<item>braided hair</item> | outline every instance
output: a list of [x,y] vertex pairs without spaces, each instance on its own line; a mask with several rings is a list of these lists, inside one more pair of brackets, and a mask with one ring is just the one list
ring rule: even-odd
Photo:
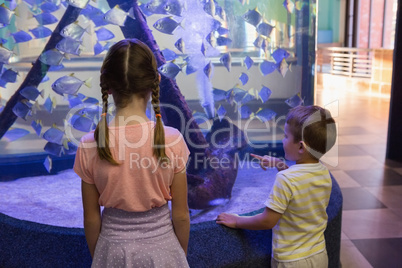
[[159,74],[157,70],[157,64],[154,55],[147,45],[136,39],[125,39],[118,42],[111,47],[108,52],[101,68],[100,84],[102,96],[102,116],[96,128],[94,135],[97,145],[97,151],[100,158],[105,160],[114,165],[120,164],[112,157],[109,145],[109,130],[107,124],[106,116],[108,108],[108,94],[112,89],[115,105],[120,108],[126,107],[131,101],[134,95],[144,98],[151,92],[152,94],[152,104],[156,117],[156,121],[153,140],[153,155],[159,160],[165,161],[168,159],[165,152],[165,137],[163,124],[160,114],[159,91]]

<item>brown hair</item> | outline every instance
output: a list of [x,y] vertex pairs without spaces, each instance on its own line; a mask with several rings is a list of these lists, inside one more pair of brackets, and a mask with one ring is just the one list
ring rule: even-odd
[[[127,106],[135,95],[145,98],[152,91],[152,103],[155,114],[160,114],[159,99],[159,74],[157,70],[157,64],[154,55],[148,46],[142,42],[136,39],[124,39],[113,45],[109,50],[104,60],[101,70],[100,82],[103,106],[102,111],[102,115],[95,131],[94,136],[97,143],[97,149],[99,157],[114,165],[120,164],[112,157],[109,145],[109,131],[106,118],[106,114],[108,109],[108,96],[109,90],[113,90],[113,96],[115,104],[118,108],[123,108]],[[165,143],[165,138],[162,120],[160,116],[156,116],[156,123],[154,131],[153,150],[154,156],[163,161],[167,160],[164,147]]]
[[308,150],[311,155],[315,158],[318,159],[332,148],[336,141],[337,132],[336,128],[335,121],[332,117],[330,112],[322,107],[312,105],[310,106],[299,106],[290,110],[287,116],[286,121],[294,138],[294,142],[302,141],[312,150]]

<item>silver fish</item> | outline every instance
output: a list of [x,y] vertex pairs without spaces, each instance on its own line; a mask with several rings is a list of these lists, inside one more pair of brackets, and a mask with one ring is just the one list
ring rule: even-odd
[[213,17],[215,17],[216,13],[216,9],[214,0],[209,0],[204,4],[204,8],[203,8],[205,12]]
[[11,33],[11,34],[15,42],[15,43],[19,43],[26,42],[32,40],[32,36],[24,31],[17,31],[19,32]]
[[70,123],[74,129],[84,132],[88,132],[94,129],[94,120],[86,116],[73,115],[70,120]]
[[135,19],[135,17],[133,13],[133,8],[129,8],[131,9],[127,12],[123,10],[118,6],[120,5],[116,5],[116,6],[105,13],[105,20],[111,24],[117,25],[120,26],[124,26],[127,17],[132,17],[130,18]]
[[81,40],[82,37],[85,32],[89,32],[78,24],[78,21],[75,22],[70,24],[63,28],[60,32],[61,35],[66,38],[70,38],[76,40]]
[[279,66],[279,71],[284,78],[287,72],[290,68],[290,64],[289,66],[288,64],[285,59],[286,58],[283,58]]
[[32,114],[32,106],[33,106],[30,102],[26,100],[22,100],[22,101],[17,102],[15,106],[14,106],[12,110],[15,115],[25,120],[28,115],[31,116]]
[[29,100],[33,100],[32,101],[36,100],[39,95],[43,98],[44,96],[44,90],[40,91],[35,87],[33,86],[29,86],[24,88],[20,91],[20,93],[21,95]]
[[176,0],[169,0],[164,6],[165,11],[169,14],[181,17],[184,8],[181,4],[180,1]]
[[159,31],[163,33],[173,35],[173,31],[179,26],[180,26],[183,28],[181,24],[173,19],[172,17],[167,17],[160,19],[154,23],[153,27]]
[[114,38],[115,36],[111,31],[103,27],[102,27],[97,30],[95,30],[95,31],[97,38],[98,41],[104,41],[109,40]]
[[39,56],[39,60],[43,63],[49,65],[55,66],[60,65],[64,57],[65,56],[56,49],[51,49],[53,50],[48,50],[44,52]]
[[42,138],[50,142],[61,145],[63,144],[62,141],[64,135],[64,131],[60,130],[54,123],[53,126],[46,131],[43,135]]
[[89,0],[66,0],[67,3],[72,6],[82,9],[86,8],[86,7],[89,2]]
[[82,50],[81,47],[81,42],[73,39],[67,38],[63,38],[63,39],[59,41],[56,45],[56,48],[60,51],[66,53],[75,55],[79,56],[80,55]]
[[230,52],[227,52],[229,53],[225,53],[220,59],[220,63],[221,61],[222,65],[224,65],[229,72],[231,71],[231,67],[232,59]]
[[171,50],[166,48],[161,51],[166,61],[171,61],[177,58],[178,56],[175,52]]
[[201,47],[201,52],[205,57],[206,55],[206,49],[204,43],[205,42],[202,42]]
[[8,64],[8,63],[10,59],[13,54],[13,52],[4,47],[0,45],[0,63],[3,63]]
[[217,114],[220,120],[222,120],[224,116],[225,116],[227,112],[225,108],[224,108],[221,104],[217,110]]
[[75,77],[74,74],[71,74],[67,76],[64,76],[58,79],[52,84],[52,88],[56,93],[62,95],[63,97],[63,94],[76,95],[81,86],[84,84],[90,89],[91,85],[92,78],[88,78],[87,80],[83,81]]
[[217,40],[214,34],[214,32],[212,32],[208,34],[206,38],[207,42],[213,47],[215,48],[217,44]]
[[242,105],[241,107],[240,105],[239,112],[241,116],[241,119],[248,119],[252,113],[251,109],[246,105]]
[[184,47],[185,49],[184,44],[184,42],[182,38],[179,38],[174,45],[175,45],[175,46],[180,52],[184,53]]
[[291,97],[286,100],[285,101],[286,104],[293,108],[293,107],[297,107],[298,106],[303,105],[304,101],[301,97],[300,92]]
[[50,156],[47,156],[44,161],[43,164],[46,169],[48,172],[49,173],[51,172],[52,168],[52,158],[51,160]]
[[262,102],[265,103],[270,97],[272,93],[272,91],[267,87],[263,86],[260,91],[259,94],[258,94]]
[[49,111],[47,112],[52,113],[57,104],[56,101],[55,97],[50,98],[50,95],[45,101],[43,105],[46,111]]
[[62,145],[50,142],[47,142],[44,148],[44,152],[45,151],[53,155],[55,155],[59,157],[62,155],[64,146]]
[[256,31],[260,34],[264,36],[269,37],[269,36],[271,33],[274,27],[271,25],[267,23],[263,22],[257,25],[259,26],[256,27]]
[[204,68],[204,73],[209,79],[211,76],[213,66],[211,61],[209,61],[209,62]]
[[36,134],[38,135],[36,136],[40,136],[43,125],[41,120],[33,120],[31,124],[32,128],[34,129]]
[[165,76],[169,78],[174,79],[181,70],[181,69],[178,65],[174,64],[176,63],[168,62],[158,68],[158,71]]
[[244,14],[242,16],[244,20],[248,23],[249,23],[254,26],[257,26],[262,19],[262,16],[260,12],[256,8],[252,10],[250,10]]
[[13,128],[15,129],[10,129],[4,134],[3,139],[9,142],[11,142],[21,138],[29,134],[30,133],[28,130],[20,128]]
[[226,99],[226,97],[227,91],[215,88],[213,89],[213,93],[214,101],[216,102],[221,101]]
[[18,73],[19,72],[13,71],[11,68],[6,70],[1,74],[1,79],[6,82],[9,83],[15,83],[17,79]]
[[250,69],[254,62],[249,56],[245,56],[247,57],[244,59],[244,62],[248,70]]
[[240,76],[239,79],[242,83],[242,85],[244,85],[248,82],[249,78],[247,74],[243,72]]
[[260,108],[255,114],[255,116],[263,122],[265,122],[274,119],[274,118],[277,114],[273,111],[267,108],[266,109],[262,109]]
[[0,26],[2,27],[10,24],[11,19],[14,12],[9,9],[3,2],[0,6]]

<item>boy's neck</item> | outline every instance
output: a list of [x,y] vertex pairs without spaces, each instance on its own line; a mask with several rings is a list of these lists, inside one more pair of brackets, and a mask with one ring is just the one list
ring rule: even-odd
[[319,160],[313,157],[309,154],[304,154],[299,158],[301,159],[296,160],[296,164],[314,164],[319,163]]

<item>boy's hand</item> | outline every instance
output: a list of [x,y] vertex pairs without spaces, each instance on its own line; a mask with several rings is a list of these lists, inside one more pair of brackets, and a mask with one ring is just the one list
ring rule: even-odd
[[284,162],[278,158],[270,156],[265,155],[265,156],[256,155],[254,154],[249,154],[253,157],[260,160],[260,165],[262,169],[266,170],[267,168],[271,168],[276,167],[278,171],[281,171],[287,169],[288,167],[285,162]]
[[220,214],[219,214],[216,220],[216,223],[224,225],[231,228],[236,228],[237,218],[240,217],[238,214],[234,214],[222,213]]

